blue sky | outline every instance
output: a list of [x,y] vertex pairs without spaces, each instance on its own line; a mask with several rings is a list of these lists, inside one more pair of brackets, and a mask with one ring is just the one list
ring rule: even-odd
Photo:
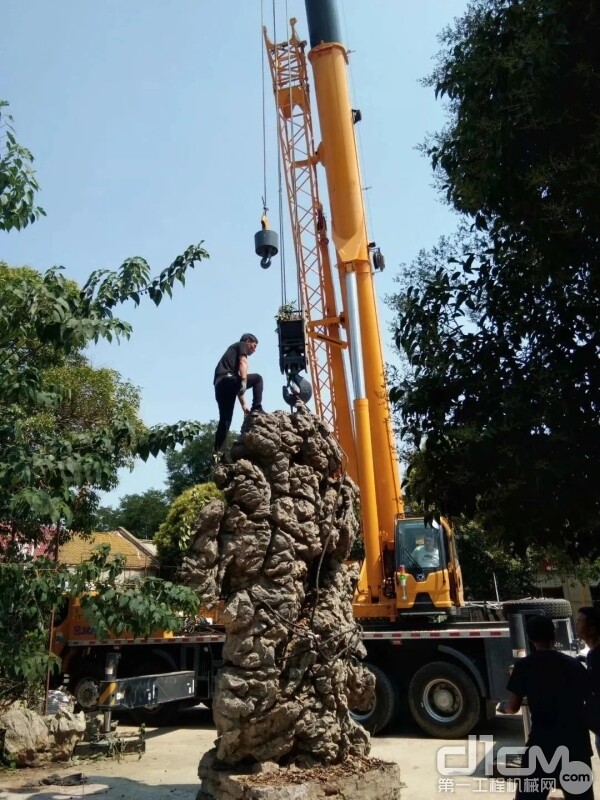
[[[249,366],[266,377],[265,409],[282,407],[274,318],[281,301],[278,261],[271,270],[261,270],[252,241],[260,221],[263,166],[260,0],[127,0],[3,0],[0,36],[0,96],[10,101],[19,140],[33,151],[42,188],[39,200],[48,216],[20,233],[0,234],[0,260],[44,270],[59,263],[80,284],[94,268],[117,268],[128,256],[143,255],[157,273],[190,244],[203,240],[211,258],[189,274],[185,289],[177,287],[173,300],[120,311],[134,326],[132,339],[118,346],[101,344],[89,353],[95,366],[110,366],[142,389],[141,417],[149,424],[189,419],[207,421],[216,417],[211,375],[223,350],[244,331],[256,333],[261,343]],[[466,0],[340,0],[342,26],[351,55],[352,104],[363,112],[359,133],[371,236],[383,249],[388,269],[376,277],[379,298],[392,291],[399,266],[455,228],[455,219],[433,190],[430,166],[414,147],[444,122],[443,107],[418,81],[431,70],[438,32],[466,9]],[[162,487],[165,475],[163,459],[152,460],[122,474],[119,487],[104,499],[114,504],[121,495]],[[273,228],[277,226],[277,172],[274,106],[267,82],[268,193]],[[303,0],[275,0],[278,39],[288,16],[298,17],[300,33],[307,36]],[[264,0],[265,20],[272,35],[272,2]],[[391,361],[390,337],[385,326],[382,335]],[[287,270],[294,273],[288,242]],[[236,410],[233,427],[241,425],[241,412]],[[383,326],[390,316],[381,303]]]

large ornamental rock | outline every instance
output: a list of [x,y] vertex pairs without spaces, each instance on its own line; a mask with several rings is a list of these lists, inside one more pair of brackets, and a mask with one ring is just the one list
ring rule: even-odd
[[43,717],[18,702],[12,705],[0,714],[0,739],[2,743],[1,759],[20,767],[30,767],[52,762],[68,761],[72,756],[74,748],[83,738],[86,725],[83,712],[76,714],[69,710],[61,709],[55,714]]
[[240,438],[232,448],[232,464],[218,467],[215,480],[226,501],[213,500],[201,512],[182,573],[185,581],[199,590],[204,606],[224,601],[226,640],[223,650],[224,665],[217,677],[212,710],[217,728],[216,762],[225,765],[268,761],[283,765],[336,765],[351,756],[365,757],[370,751],[370,735],[350,718],[349,707],[366,711],[373,703],[374,677],[359,663],[365,652],[352,613],[352,596],[358,574],[345,564],[358,529],[358,489],[345,472],[345,456],[327,427],[303,407],[295,413],[252,414],[246,417]]

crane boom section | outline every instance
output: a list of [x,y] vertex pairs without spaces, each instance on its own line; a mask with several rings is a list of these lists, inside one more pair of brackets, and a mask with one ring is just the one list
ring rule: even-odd
[[357,481],[356,451],[343,354],[347,341],[337,307],[328,248],[326,221],[319,195],[316,170],[317,160],[315,149],[307,64],[304,50],[306,43],[300,40],[295,30],[295,20],[292,20],[292,34],[289,40],[279,43],[271,42],[265,28],[263,34],[273,85],[278,121],[279,144],[285,178],[302,305],[308,327],[307,348],[317,414],[332,426],[348,458],[347,473]]
[[392,428],[390,408],[386,388],[385,371],[369,247],[356,141],[354,133],[354,119],[348,84],[346,49],[338,42],[324,41],[315,34],[314,13],[315,2],[308,0],[306,4],[312,43],[320,41],[308,54],[312,66],[322,142],[317,152],[326,174],[331,214],[331,230],[340,272],[354,273],[358,303],[358,317],[366,398],[368,402],[371,441],[374,460],[373,468],[377,477],[375,487],[378,521],[383,541],[393,546],[395,518],[403,510],[398,463]]

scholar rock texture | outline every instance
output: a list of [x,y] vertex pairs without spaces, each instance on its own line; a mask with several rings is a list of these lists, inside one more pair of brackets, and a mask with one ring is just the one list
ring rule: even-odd
[[358,496],[356,485],[344,474],[344,455],[333,436],[319,420],[303,408],[294,414],[282,413],[248,415],[232,452],[233,464],[217,468],[215,480],[227,501],[214,500],[202,510],[183,569],[183,578],[200,592],[204,605],[225,599],[226,640],[223,651],[224,666],[217,677],[213,711],[218,734],[216,756],[225,765],[254,760],[282,763],[335,764],[350,756],[366,756],[371,748],[368,734],[352,720],[347,709],[368,710],[373,700],[374,678],[358,661],[364,654],[351,606],[356,574],[344,564],[360,524],[356,515]]
[[86,724],[84,713],[75,714],[67,710],[59,710],[56,714],[43,717],[28,709],[20,703],[15,703],[0,715],[0,734],[3,739],[2,756],[5,761],[13,763],[19,767],[27,767],[38,766],[48,762],[67,761],[71,758],[75,745],[83,739]]

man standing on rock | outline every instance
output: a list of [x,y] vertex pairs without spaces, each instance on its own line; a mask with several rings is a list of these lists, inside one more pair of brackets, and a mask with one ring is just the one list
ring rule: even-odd
[[[238,341],[228,347],[216,366],[214,378],[215,395],[219,410],[219,421],[215,436],[214,450],[216,455],[220,452],[229,432],[237,396],[245,414],[252,412],[262,412],[263,377],[259,374],[248,374],[247,358],[255,352],[258,344],[258,338],[250,333],[244,333]],[[253,393],[252,408],[248,406],[245,396],[246,391],[251,388]]]

